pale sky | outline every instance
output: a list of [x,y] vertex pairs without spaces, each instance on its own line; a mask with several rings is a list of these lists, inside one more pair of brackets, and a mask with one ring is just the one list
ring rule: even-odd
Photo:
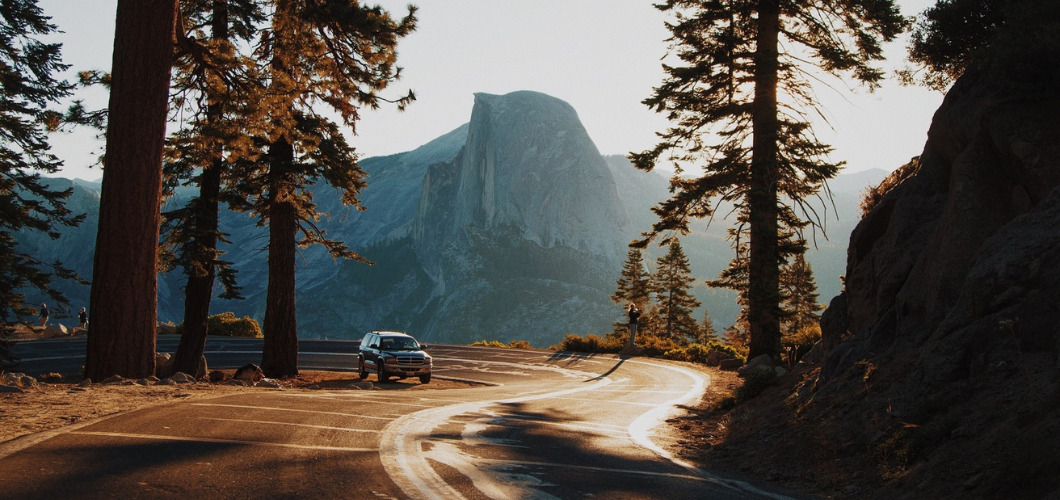
[[[469,121],[475,92],[501,94],[521,90],[541,91],[570,103],[578,113],[589,134],[602,154],[624,154],[649,148],[656,143],[655,133],[668,127],[664,119],[641,104],[664,79],[659,60],[666,54],[666,16],[652,7],[651,0],[418,0],[418,30],[399,43],[399,65],[404,68],[403,77],[384,94],[394,99],[413,89],[418,99],[402,114],[391,108],[364,112],[351,141],[362,158],[409,151]],[[875,168],[893,170],[922,151],[931,117],[943,99],[941,94],[920,88],[900,87],[892,79],[874,94],[863,89],[847,90],[843,81],[830,82],[840,93],[823,87],[817,91],[832,128],[820,123],[816,130],[821,140],[834,146],[833,160],[847,161],[848,172]],[[41,8],[63,32],[63,60],[77,70],[110,68],[116,0],[39,0]],[[91,131],[52,136],[52,146],[67,164],[62,175],[91,180],[102,176],[98,168],[88,169],[91,151],[100,147]],[[897,0],[906,16],[916,14],[933,4],[935,0]],[[905,41],[889,46],[889,68],[904,65]],[[408,0],[381,0],[377,2],[395,14],[404,13]],[[99,91],[83,96],[92,105],[105,106],[106,96]]]

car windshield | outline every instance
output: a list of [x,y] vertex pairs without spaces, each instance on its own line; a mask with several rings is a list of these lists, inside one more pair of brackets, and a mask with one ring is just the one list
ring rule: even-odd
[[393,351],[404,351],[402,350],[414,351],[419,350],[419,346],[415,339],[409,338],[383,338],[381,341],[381,349]]

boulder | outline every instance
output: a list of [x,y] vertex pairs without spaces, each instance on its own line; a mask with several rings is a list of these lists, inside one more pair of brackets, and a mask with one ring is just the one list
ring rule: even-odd
[[48,325],[44,328],[43,335],[44,338],[52,338],[69,336],[71,335],[68,329],[63,325],[59,323],[53,323]]
[[197,380],[196,378],[188,374],[181,372],[177,372],[170,378],[177,383],[181,384],[192,383],[196,382]]
[[774,369],[774,365],[772,359],[767,355],[760,355],[750,360],[743,366],[736,370],[741,377],[746,377],[759,372],[772,372]]
[[39,384],[36,379],[23,373],[13,372],[0,373],[0,384],[26,389],[30,389],[35,387]]
[[243,366],[237,369],[233,377],[234,379],[247,382],[252,385],[255,384],[265,378],[263,371],[258,365],[252,363]]
[[173,361],[171,353],[156,352],[155,359],[155,374],[162,376],[167,376],[171,373]]
[[726,371],[736,371],[744,365],[743,360],[739,359],[724,359],[719,362],[719,369]]

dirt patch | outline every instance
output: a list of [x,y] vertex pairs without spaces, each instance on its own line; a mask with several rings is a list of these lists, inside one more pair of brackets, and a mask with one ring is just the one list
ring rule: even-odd
[[[235,370],[223,370],[226,380],[218,383],[200,382],[174,385],[140,384],[133,380],[126,380],[116,384],[92,384],[81,387],[80,381],[66,380],[40,383],[20,393],[0,393],[0,443],[23,436],[128,411],[185,400],[257,391],[282,390],[268,387],[246,387],[227,384]],[[321,371],[302,371],[298,377],[277,381],[284,390],[301,391],[336,390],[431,390],[469,387],[475,384],[435,378],[428,384],[404,380],[377,384],[372,376],[364,382],[353,372]]]

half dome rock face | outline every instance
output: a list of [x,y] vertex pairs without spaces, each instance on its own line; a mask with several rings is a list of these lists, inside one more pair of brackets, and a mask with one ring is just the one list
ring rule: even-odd
[[451,163],[433,166],[425,180],[417,224],[421,244],[459,239],[466,230],[504,231],[547,248],[561,246],[594,255],[618,258],[624,255],[625,241],[615,236],[628,233],[628,217],[619,197],[613,176],[570,105],[558,99],[536,92],[522,91],[504,95],[476,94],[466,143],[462,151]]

